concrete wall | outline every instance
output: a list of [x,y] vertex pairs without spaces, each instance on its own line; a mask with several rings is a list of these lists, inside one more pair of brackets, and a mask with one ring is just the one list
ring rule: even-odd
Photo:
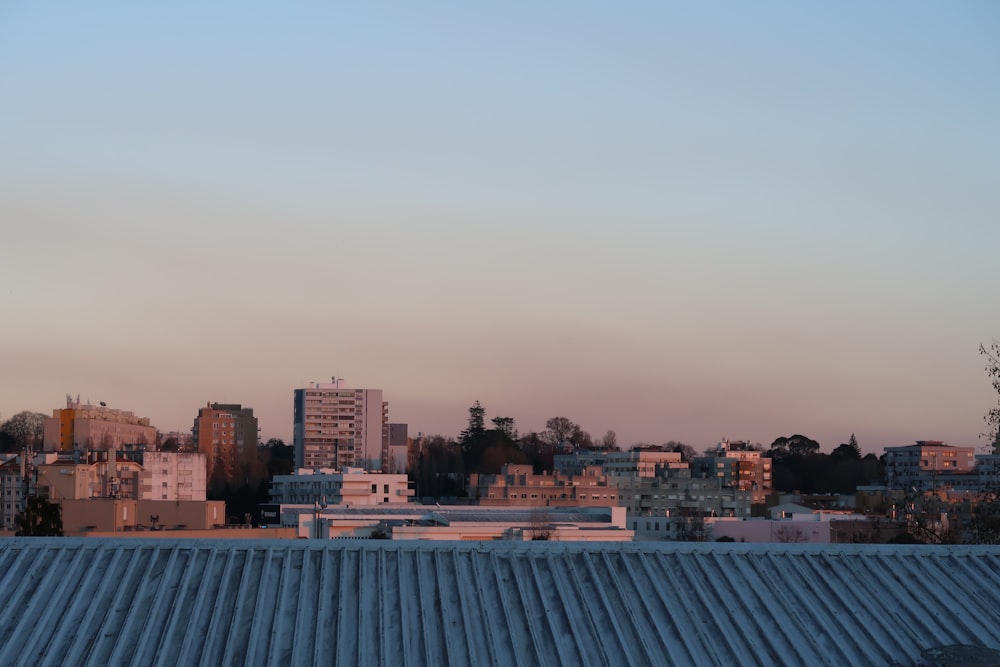
[[152,517],[156,517],[155,525],[164,529],[183,528],[197,530],[204,530],[226,525],[225,503],[221,501],[156,501],[125,499],[94,498],[75,500],[67,499],[61,501],[64,531],[65,535],[82,535],[94,532],[104,532],[117,533],[133,531],[139,528],[148,528],[153,525]]

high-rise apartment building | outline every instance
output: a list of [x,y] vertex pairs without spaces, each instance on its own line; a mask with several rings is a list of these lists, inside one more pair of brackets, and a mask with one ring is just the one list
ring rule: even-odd
[[210,482],[214,480],[237,481],[242,466],[255,464],[258,444],[258,422],[251,408],[244,408],[239,404],[208,403],[205,407],[200,409],[192,429],[193,441],[198,452],[206,455],[207,463],[207,478]]
[[382,471],[387,461],[389,436],[388,419],[388,404],[383,401],[382,389],[353,389],[342,386],[342,381],[335,378],[329,383],[310,383],[309,387],[294,390],[293,443],[296,468],[318,469],[323,468],[343,469],[347,467],[356,467],[371,471]]

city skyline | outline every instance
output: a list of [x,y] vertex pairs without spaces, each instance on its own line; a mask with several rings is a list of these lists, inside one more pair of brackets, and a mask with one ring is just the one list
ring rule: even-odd
[[457,2],[415,7],[173,3],[162,8],[105,1],[86,5],[12,3],[0,10],[0,219],[5,221],[0,249],[0,418],[26,409],[51,414],[67,393],[147,416],[160,431],[187,430],[206,400],[253,407],[264,436],[291,442],[293,390],[342,375],[350,387],[383,389],[390,421],[409,423],[409,432],[458,436],[476,399],[493,416],[514,416],[520,432],[541,431],[548,417],[567,416],[597,438],[613,428],[622,446],[678,440],[701,450],[726,438],[762,442],[801,432],[829,451],[855,434],[864,452],[931,439],[982,448],[983,416],[995,403],[978,346],[1000,336],[995,253],[1000,244],[1000,87],[1000,10],[988,2],[748,6],[636,5],[627,10],[583,3],[473,8]]

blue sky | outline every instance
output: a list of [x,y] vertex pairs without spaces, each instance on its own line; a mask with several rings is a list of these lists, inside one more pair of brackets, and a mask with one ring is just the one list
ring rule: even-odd
[[2,304],[0,414],[58,408],[67,391],[147,415],[160,430],[187,429],[204,401],[233,401],[254,407],[266,436],[291,437],[291,389],[338,373],[352,385],[385,389],[392,418],[425,433],[458,434],[472,400],[535,431],[548,416],[565,415],[598,436],[613,428],[624,443],[681,440],[701,449],[727,436],[765,442],[800,431],[833,448],[855,432],[866,451],[926,438],[974,446],[993,397],[975,349],[1000,333],[996,301],[1000,184],[1000,10],[992,3],[631,3],[507,3],[493,8],[450,3],[405,7],[371,3],[254,4],[11,3],[0,4],[0,192]]

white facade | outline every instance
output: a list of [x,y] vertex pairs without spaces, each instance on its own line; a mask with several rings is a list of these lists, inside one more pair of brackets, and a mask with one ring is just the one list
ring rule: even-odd
[[294,475],[277,475],[273,477],[270,488],[271,502],[278,504],[317,504],[321,505],[374,506],[412,502],[413,491],[409,488],[407,475],[370,473],[362,469],[348,468],[342,472],[331,469],[310,470],[301,468]]
[[314,383],[308,388],[296,389],[294,393],[293,442],[296,468],[331,468],[360,467],[370,471],[382,471],[384,463],[388,468],[388,408],[380,389],[354,389],[343,387],[339,381],[328,383]]
[[424,506],[352,508],[282,505],[281,510],[281,525],[297,527],[299,537],[318,539],[357,539],[370,538],[375,530],[381,530],[386,537],[394,540],[475,541],[529,541],[534,540],[614,542],[631,541],[635,533],[626,527],[626,511],[620,507],[517,508],[470,506]]
[[185,501],[193,500],[202,501],[206,500],[206,479],[207,463],[206,456],[200,453],[146,452],[143,457],[143,469],[139,474],[139,500],[162,500]]

